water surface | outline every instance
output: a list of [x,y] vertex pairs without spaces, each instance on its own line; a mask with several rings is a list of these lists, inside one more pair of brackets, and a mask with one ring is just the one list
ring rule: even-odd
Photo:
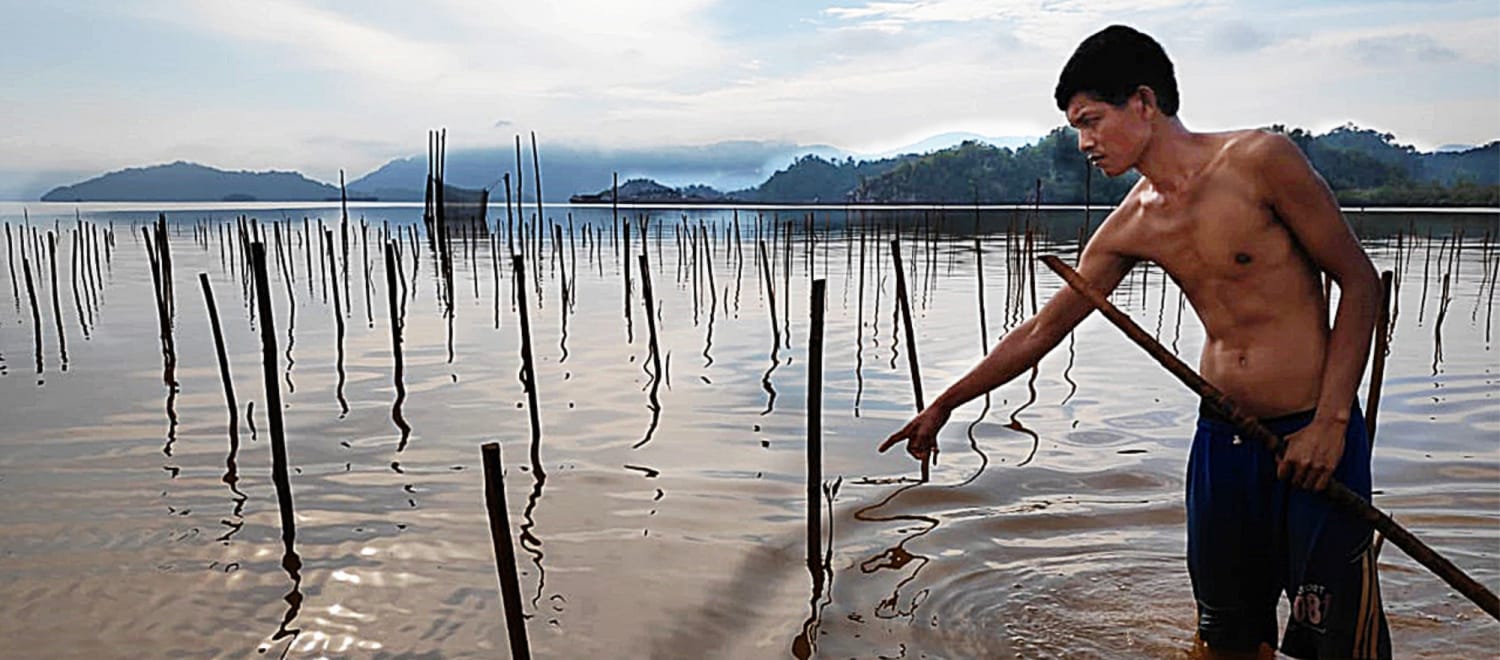
[[[18,246],[15,277],[0,269],[0,537],[0,641],[23,657],[501,655],[507,644],[484,505],[479,444],[500,442],[531,646],[538,657],[777,657],[812,651],[822,657],[1156,657],[1182,654],[1192,645],[1193,603],[1185,566],[1183,477],[1196,399],[1102,318],[1090,317],[1037,370],[955,413],[929,484],[914,485],[915,463],[873,449],[915,409],[889,243],[898,229],[926,399],[966,371],[984,350],[1063,283],[1022,258],[1027,222],[1038,230],[1035,251],[1076,259],[1081,210],[739,210],[711,209],[621,211],[627,219],[649,218],[646,251],[656,304],[662,379],[654,371],[640,272],[607,208],[547,207],[564,240],[543,224],[520,289],[531,325],[542,441],[534,443],[521,371],[517,288],[506,239],[454,237],[449,285],[413,207],[362,204],[351,209],[347,263],[338,209],[325,206],[173,206],[168,215],[173,278],[170,355],[164,352],[143,228],[155,209],[84,204],[77,215],[90,238],[113,228],[113,250],[73,286],[74,206],[31,205],[31,226],[57,232],[58,307],[49,270],[32,270],[41,332],[41,362]],[[1377,504],[1491,589],[1500,589],[1500,420],[1493,335],[1496,214],[1349,213],[1378,269],[1397,269],[1396,316],[1380,405],[1374,467]],[[1398,656],[1471,658],[1497,649],[1500,627],[1392,546],[1381,557],[1382,588]],[[238,215],[256,217],[269,244],[278,362],[300,566],[289,568],[272,474],[259,326],[232,244]],[[809,572],[805,552],[809,288],[813,277],[828,279],[823,408],[826,573]],[[1137,268],[1113,301],[1191,364],[1202,345],[1202,327],[1158,268]],[[232,432],[198,273],[208,273],[221,317],[238,404]],[[381,230],[401,236],[401,375],[396,377]],[[331,231],[337,284],[307,274],[328,271],[318,223]],[[20,242],[21,210],[8,204],[0,212]]]

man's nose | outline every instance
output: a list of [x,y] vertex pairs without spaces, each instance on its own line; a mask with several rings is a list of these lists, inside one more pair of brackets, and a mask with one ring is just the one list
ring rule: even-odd
[[1079,151],[1084,152],[1090,151],[1094,143],[1094,139],[1085,136],[1081,131],[1078,135],[1078,147]]

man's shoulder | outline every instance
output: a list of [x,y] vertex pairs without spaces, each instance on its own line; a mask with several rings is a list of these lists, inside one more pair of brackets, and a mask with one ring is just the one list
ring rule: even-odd
[[1146,214],[1141,199],[1142,192],[1149,184],[1145,177],[1141,177],[1103,221],[1091,240],[1091,244],[1097,242],[1100,247],[1112,252],[1130,252],[1129,247],[1136,239],[1138,221]]
[[1212,134],[1221,141],[1220,149],[1222,156],[1233,160],[1240,164],[1254,167],[1300,153],[1300,149],[1286,135],[1266,129],[1243,129]]

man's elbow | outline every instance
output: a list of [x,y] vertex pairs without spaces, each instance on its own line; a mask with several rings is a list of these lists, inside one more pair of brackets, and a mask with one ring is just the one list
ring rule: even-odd
[[1361,259],[1358,263],[1347,269],[1337,278],[1341,297],[1358,303],[1357,309],[1361,312],[1360,316],[1366,318],[1372,325],[1379,310],[1381,294],[1380,279],[1372,263],[1367,259]]
[[1348,284],[1341,283],[1341,288],[1357,290],[1371,305],[1378,305],[1380,296],[1380,278],[1372,263],[1367,259],[1362,259],[1349,278],[1352,282]]

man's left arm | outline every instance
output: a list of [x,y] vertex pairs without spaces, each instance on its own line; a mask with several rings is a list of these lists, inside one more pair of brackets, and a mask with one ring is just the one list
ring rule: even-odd
[[1368,357],[1379,300],[1377,273],[1340,211],[1336,198],[1296,145],[1282,135],[1267,135],[1257,149],[1259,170],[1275,213],[1290,229],[1315,265],[1330,275],[1340,288],[1340,297],[1328,342],[1314,421],[1289,437],[1278,471],[1279,478],[1289,478],[1294,485],[1319,491],[1325,488],[1342,456],[1344,439],[1356,393]]

